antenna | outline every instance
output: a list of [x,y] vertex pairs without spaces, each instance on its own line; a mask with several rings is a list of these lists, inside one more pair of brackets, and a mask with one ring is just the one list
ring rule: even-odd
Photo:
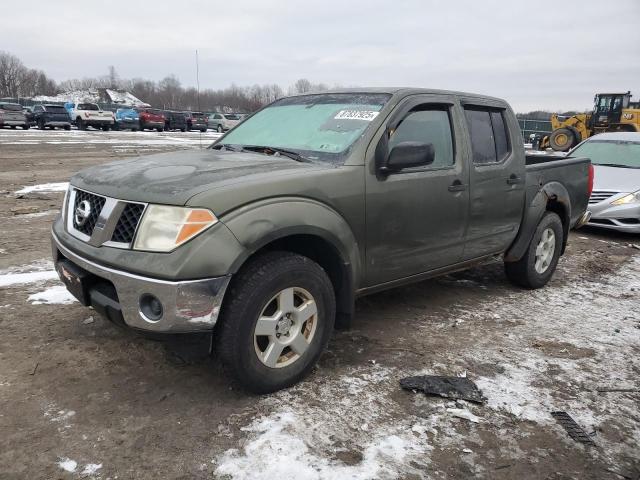
[[[195,52],[196,70],[197,92],[197,102],[198,112],[201,113],[200,102],[200,94],[199,73],[199,68],[198,51],[196,48]],[[202,131],[200,131],[199,136],[200,147],[202,150]]]

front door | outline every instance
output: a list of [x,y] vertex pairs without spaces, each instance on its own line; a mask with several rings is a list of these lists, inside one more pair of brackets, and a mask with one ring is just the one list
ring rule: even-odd
[[367,234],[366,257],[366,286],[377,285],[453,264],[459,261],[462,255],[469,199],[469,183],[467,163],[463,148],[455,140],[462,127],[462,114],[452,97],[436,95],[420,95],[408,99],[399,105],[369,150],[380,156],[380,146],[384,145],[383,155],[388,154],[394,146],[402,142],[432,143],[436,157],[431,165],[407,169],[381,177],[376,170],[374,154],[368,154],[366,186],[366,222]]

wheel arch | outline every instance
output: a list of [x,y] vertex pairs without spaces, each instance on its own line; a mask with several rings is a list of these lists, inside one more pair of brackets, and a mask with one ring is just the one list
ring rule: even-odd
[[332,283],[336,297],[336,327],[341,328],[348,328],[354,311],[355,292],[360,273],[360,252],[354,235],[345,219],[328,206],[311,200],[297,199],[286,201],[280,200],[276,202],[244,207],[230,218],[226,218],[222,220],[245,248],[244,253],[232,263],[231,272],[236,273],[254,258],[266,252],[276,250],[288,251],[306,256],[320,265],[327,273]]
[[569,193],[563,185],[558,182],[550,182],[541,187],[541,188],[526,208],[524,213],[522,225],[514,241],[505,254],[504,259],[508,262],[518,261],[524,255],[534,233],[540,221],[545,213],[549,211],[558,214],[562,223],[563,229],[563,241],[561,254],[565,253],[570,226],[571,210],[571,205]]

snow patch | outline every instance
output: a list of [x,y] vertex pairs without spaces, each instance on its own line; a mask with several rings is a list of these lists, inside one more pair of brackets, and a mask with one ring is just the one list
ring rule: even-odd
[[56,285],[45,290],[28,296],[28,301],[34,305],[43,304],[61,304],[65,305],[77,302],[77,299],[68,291],[64,285]]
[[26,186],[19,190],[14,192],[16,194],[25,194],[35,192],[45,193],[58,192],[63,192],[67,190],[69,186],[69,182],[59,182],[55,183],[51,183],[41,184],[30,186]]
[[90,475],[95,474],[98,470],[102,468],[102,464],[96,464],[90,463],[86,465],[85,465],[84,469],[81,471],[81,475]]
[[0,287],[13,286],[13,285],[26,284],[40,282],[49,280],[58,279],[57,271],[53,270],[48,271],[38,271],[23,273],[14,273],[0,274]]
[[398,435],[389,435],[377,438],[370,442],[364,450],[361,461],[355,465],[346,465],[341,462],[323,457],[299,435],[301,426],[306,423],[304,419],[291,411],[284,411],[257,420],[243,430],[251,432],[251,437],[242,450],[230,450],[219,460],[216,473],[220,475],[229,475],[235,479],[250,479],[254,480],[278,478],[284,480],[337,480],[347,478],[355,480],[377,478],[396,478],[397,469],[393,467],[401,465],[410,452],[415,453],[416,447]]
[[66,457],[62,457],[57,463],[60,468],[68,472],[74,472],[77,468],[77,462]]

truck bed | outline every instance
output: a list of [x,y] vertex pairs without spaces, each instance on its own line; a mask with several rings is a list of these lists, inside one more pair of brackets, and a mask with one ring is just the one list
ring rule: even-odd
[[563,186],[567,193],[570,212],[571,227],[577,222],[581,214],[588,208],[588,184],[590,159],[585,157],[569,157],[562,155],[526,155],[526,204],[530,205],[539,190],[549,183],[557,183]]

